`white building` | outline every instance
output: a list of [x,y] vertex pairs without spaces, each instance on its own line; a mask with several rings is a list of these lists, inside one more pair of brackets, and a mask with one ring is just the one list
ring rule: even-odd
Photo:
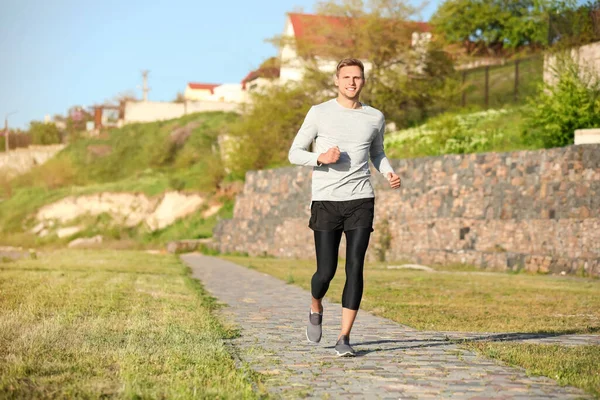
[[[287,13],[283,34],[284,42],[279,54],[281,67],[279,80],[283,83],[290,81],[298,81],[302,79],[305,69],[305,62],[299,54],[296,45],[298,41],[307,40],[318,44],[327,41],[326,33],[329,31],[334,32],[346,29],[347,22],[341,17],[296,13]],[[411,47],[422,54],[431,39],[430,27],[427,23],[419,22],[410,22],[410,28],[413,29],[411,37]],[[324,72],[334,72],[338,61],[323,56],[315,58],[319,69]],[[367,60],[363,60],[366,74],[371,68],[371,63]]]
[[196,83],[191,82],[187,84],[184,94],[184,98],[189,101],[198,101],[209,100],[214,96],[215,90],[221,84]]
[[220,85],[214,88],[213,94],[211,98],[212,101],[226,102],[239,103],[245,101],[245,96],[242,90],[242,83],[229,83]]
[[242,83],[213,84],[203,83],[188,83],[184,93],[184,97],[186,101],[199,101],[214,102],[239,103],[245,100],[245,95],[242,89]]

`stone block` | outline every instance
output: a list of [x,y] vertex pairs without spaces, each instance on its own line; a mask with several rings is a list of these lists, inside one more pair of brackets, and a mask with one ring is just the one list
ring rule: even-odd
[[574,135],[575,136],[574,141],[575,145],[596,144],[600,144],[600,128],[595,129],[581,129],[575,130]]

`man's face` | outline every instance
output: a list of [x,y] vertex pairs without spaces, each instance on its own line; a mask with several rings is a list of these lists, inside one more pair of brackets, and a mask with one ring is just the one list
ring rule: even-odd
[[347,98],[353,100],[357,100],[365,82],[360,67],[356,66],[344,66],[339,70],[339,74],[334,78],[335,84],[338,88],[338,93]]

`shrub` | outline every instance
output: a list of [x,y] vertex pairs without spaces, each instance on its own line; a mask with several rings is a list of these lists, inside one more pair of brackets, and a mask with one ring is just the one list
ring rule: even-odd
[[60,132],[54,123],[45,123],[34,121],[30,124],[29,135],[31,135],[32,143],[34,144],[43,145],[56,144],[61,143],[61,134]]
[[574,144],[574,130],[581,129],[600,127],[600,81],[596,71],[580,67],[575,60],[566,54],[557,55],[557,61],[552,71],[556,79],[554,84],[545,83],[537,96],[531,99],[529,103],[529,111],[526,123],[526,135],[529,142],[539,142],[545,147],[559,147]]
[[31,177],[34,186],[40,186],[49,189],[53,189],[70,186],[76,182],[76,171],[70,160],[66,158],[54,158],[31,171]]

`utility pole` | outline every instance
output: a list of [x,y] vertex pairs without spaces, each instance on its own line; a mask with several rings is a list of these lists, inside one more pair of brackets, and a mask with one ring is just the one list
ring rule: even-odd
[[149,71],[148,70],[144,70],[142,71],[143,83],[143,88],[142,86],[143,94],[143,101],[146,102],[148,101],[148,93],[150,90],[150,88],[148,86],[148,75]]
[[5,125],[4,129],[5,135],[5,152],[8,153],[9,151],[9,139],[8,120],[8,116],[14,114],[18,112],[19,111],[14,111],[7,114],[5,114]]

